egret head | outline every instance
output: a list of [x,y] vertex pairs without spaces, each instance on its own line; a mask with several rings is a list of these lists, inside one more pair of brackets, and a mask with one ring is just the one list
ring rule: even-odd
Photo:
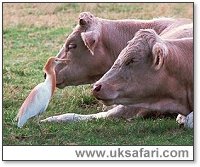
[[56,65],[62,63],[66,64],[70,61],[66,59],[62,59],[55,57],[50,57],[47,61],[44,67],[44,72],[46,73],[50,73],[48,72],[54,71]]

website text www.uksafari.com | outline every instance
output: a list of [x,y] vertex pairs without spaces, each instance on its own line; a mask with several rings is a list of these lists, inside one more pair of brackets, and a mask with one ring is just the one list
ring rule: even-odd
[[151,149],[147,149],[142,147],[138,149],[123,149],[119,147],[119,148],[107,150],[95,150],[85,149],[75,150],[76,157],[79,158],[110,158],[108,159],[117,158],[132,158],[130,159],[137,158],[142,158],[140,159],[147,158],[154,158],[152,159],[159,158],[188,158],[190,153],[189,154],[189,150],[182,148],[184,149],[171,149],[169,150],[165,149],[165,150],[157,148]]

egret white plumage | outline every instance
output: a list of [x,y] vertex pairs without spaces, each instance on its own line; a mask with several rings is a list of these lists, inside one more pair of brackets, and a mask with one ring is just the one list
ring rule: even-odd
[[18,127],[20,127],[21,128],[27,121],[30,118],[40,114],[46,110],[50,100],[55,90],[56,86],[56,81],[55,68],[56,64],[61,63],[65,63],[68,61],[65,59],[61,59],[54,57],[50,57],[44,67],[44,69],[43,69],[47,76],[44,82],[43,82],[39,84],[33,89],[25,100],[18,112],[17,117],[16,117],[18,121]]

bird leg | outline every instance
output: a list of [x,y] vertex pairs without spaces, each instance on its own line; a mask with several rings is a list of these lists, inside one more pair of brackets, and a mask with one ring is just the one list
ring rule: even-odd
[[38,129],[39,129],[41,136],[43,135],[43,132],[41,128],[40,121],[40,115],[38,115],[36,119],[37,119],[37,124],[36,124]]

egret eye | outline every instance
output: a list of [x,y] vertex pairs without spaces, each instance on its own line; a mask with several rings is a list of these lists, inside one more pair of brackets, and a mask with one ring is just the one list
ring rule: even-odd
[[44,79],[46,79],[46,73],[44,73]]
[[68,46],[68,50],[73,49],[74,49],[78,46],[75,44],[69,44]]

